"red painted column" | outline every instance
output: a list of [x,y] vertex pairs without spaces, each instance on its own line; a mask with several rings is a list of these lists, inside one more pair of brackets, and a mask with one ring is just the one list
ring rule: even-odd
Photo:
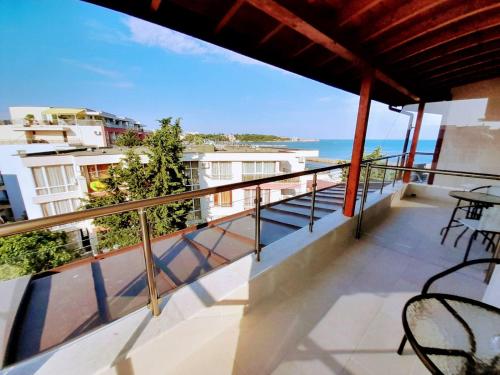
[[361,86],[356,127],[351,159],[351,164],[348,177],[343,211],[344,215],[350,217],[354,216],[357,194],[359,184],[361,167],[369,115],[371,100],[371,96],[374,78],[372,72],[370,72],[363,77]]
[[[418,111],[417,115],[416,122],[411,145],[410,152],[406,161],[406,167],[411,168],[413,167],[414,160],[418,142],[424,112],[425,102],[420,102],[418,107]],[[403,177],[403,182],[408,183],[410,179],[411,172],[405,171]]]
[[[435,148],[432,161],[431,168],[433,170],[437,169],[438,162],[441,150],[445,132],[446,128],[446,126],[445,125],[441,125],[439,131]],[[428,185],[432,185],[434,181],[435,174],[434,173],[430,173],[428,179]]]

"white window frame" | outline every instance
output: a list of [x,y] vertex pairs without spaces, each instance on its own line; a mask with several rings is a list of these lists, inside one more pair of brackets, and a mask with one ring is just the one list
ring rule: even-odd
[[[72,210],[68,212],[73,212],[77,210],[81,205],[81,201],[80,203],[75,202],[80,200],[77,198],[70,198],[68,199],[64,199],[60,200],[41,203],[40,206],[41,209],[44,217],[59,215],[64,214],[62,213],[57,213],[56,210],[55,202],[64,201],[69,201],[69,204]],[[49,208],[49,215],[46,215],[43,209],[43,205],[47,205]]]
[[[269,177],[277,175],[276,168],[276,161],[267,161],[263,160],[265,161],[243,161],[242,164],[242,181],[246,181],[251,180],[262,178]],[[268,173],[264,173],[264,163],[273,163],[274,167],[274,172]],[[244,165],[249,163],[253,163],[253,167],[254,173],[245,173],[244,170],[245,170]],[[261,170],[262,172],[257,173],[257,164],[261,164]],[[252,178],[247,178],[247,176],[249,176]]]
[[[35,187],[35,190],[38,196],[57,194],[61,193],[66,192],[76,191],[78,184],[75,171],[73,165],[69,164],[62,164],[60,165],[36,166],[31,168],[32,175]],[[50,186],[48,180],[46,169],[48,167],[59,167],[64,181],[64,185],[58,185]],[[33,172],[33,168],[40,168],[42,172],[42,175],[44,186],[40,187],[36,187],[36,181]],[[70,167],[73,171],[74,179],[74,183],[69,183],[65,168],[66,166]],[[51,192],[51,189],[56,189],[61,188],[65,189],[61,192]],[[43,190],[47,190],[47,193],[43,194],[38,193]]]
[[[231,180],[232,178],[232,168],[233,166],[231,161],[212,161],[211,164],[211,178],[215,180]],[[229,164],[229,175],[221,175],[220,172],[220,164]],[[219,172],[218,174],[214,173],[215,168],[213,167],[217,164],[217,171]]]

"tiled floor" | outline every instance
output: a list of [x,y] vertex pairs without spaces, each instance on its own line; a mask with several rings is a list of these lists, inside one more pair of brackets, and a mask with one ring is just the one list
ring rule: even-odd
[[[381,219],[378,225],[364,233],[362,239],[343,249],[335,261],[325,266],[312,276],[303,276],[301,281],[292,287],[285,285],[276,293],[254,306],[250,306],[242,319],[201,316],[196,318],[200,324],[207,319],[225,323],[213,330],[211,338],[194,350],[194,354],[176,366],[176,373],[189,374],[202,372],[213,374],[381,374],[424,374],[428,373],[409,347],[401,357],[395,353],[402,335],[401,312],[405,301],[418,292],[428,277],[462,260],[467,240],[467,235],[455,250],[451,245],[457,233],[451,233],[447,245],[440,246],[439,229],[448,219],[451,209],[447,207],[440,207],[433,201],[411,199],[399,202],[387,217]],[[472,268],[442,280],[433,290],[445,291],[481,299],[485,287],[482,268]],[[487,256],[477,243],[470,258]]]

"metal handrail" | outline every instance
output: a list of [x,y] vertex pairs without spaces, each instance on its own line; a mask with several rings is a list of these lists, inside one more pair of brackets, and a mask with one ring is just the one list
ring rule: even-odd
[[[256,260],[260,261],[261,244],[260,239],[261,184],[313,174],[312,193],[313,197],[309,227],[312,232],[314,221],[314,211],[316,188],[316,178],[318,173],[349,167],[351,163],[343,163],[336,165],[319,168],[247,181],[240,182],[209,188],[175,194],[161,197],[145,199],[64,214],[25,221],[0,226],[0,237],[23,233],[35,230],[62,225],[77,221],[81,221],[103,216],[136,210],[140,219],[141,231],[149,297],[149,306],[154,317],[160,314],[158,291],[156,284],[154,258],[152,251],[149,224],[145,208],[201,197],[211,194],[249,187],[255,187],[256,193],[255,206],[255,246]],[[402,156],[400,155],[390,155],[361,162],[366,165],[369,173],[371,162]],[[369,185],[365,180],[365,186]]]
[[[121,203],[109,206],[94,208],[52,216],[11,223],[0,226],[0,237],[24,233],[51,227],[95,218],[145,208],[201,197],[212,194],[254,186],[286,179],[319,173],[349,167],[351,163],[343,163],[337,165],[324,167],[296,172],[253,180],[245,181],[208,188],[191,191],[160,197],[143,199]],[[386,156],[374,159],[364,160],[363,163],[373,162],[397,157],[401,154]]]
[[379,165],[368,162],[366,166],[365,175],[365,185],[361,199],[355,238],[360,238],[361,234],[363,214],[368,190],[366,181],[369,181],[370,174],[372,169],[378,169],[389,170],[415,172],[428,173],[461,177],[485,179],[491,180],[500,181],[500,175],[484,173],[437,169],[421,168],[414,168],[384,165]]

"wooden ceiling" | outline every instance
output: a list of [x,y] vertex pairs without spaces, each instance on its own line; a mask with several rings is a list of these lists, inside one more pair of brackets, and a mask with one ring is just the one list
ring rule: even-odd
[[358,94],[362,75],[372,70],[377,79],[373,94],[374,99],[392,105],[401,105],[420,101],[450,100],[450,88],[500,76],[500,0],[188,0],[86,0],[91,2],[159,24],[338,88]]

